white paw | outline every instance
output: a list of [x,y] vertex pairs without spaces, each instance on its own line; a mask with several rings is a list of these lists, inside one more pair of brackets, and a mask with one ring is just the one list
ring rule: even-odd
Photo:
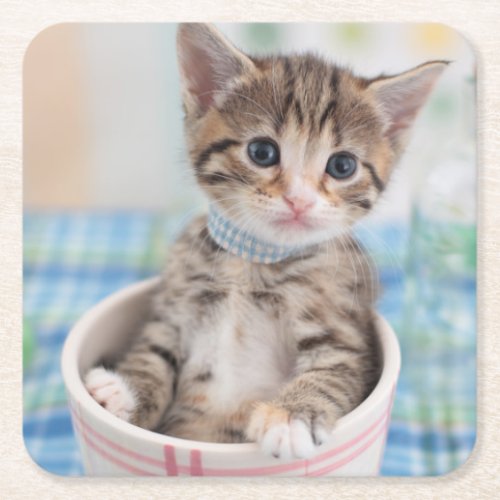
[[87,374],[84,383],[91,396],[102,406],[116,416],[126,421],[130,421],[131,416],[136,406],[136,402],[133,393],[123,378],[117,373],[107,370],[101,367],[91,369]]
[[287,460],[294,459],[307,459],[315,455],[319,446],[328,439],[329,435],[325,428],[317,424],[313,425],[299,418],[292,418],[287,411],[267,404],[261,404],[256,408],[251,417],[247,432],[249,438],[259,443],[264,454]]

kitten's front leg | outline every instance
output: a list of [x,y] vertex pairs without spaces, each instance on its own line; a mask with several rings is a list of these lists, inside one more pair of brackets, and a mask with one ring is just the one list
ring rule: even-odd
[[118,362],[114,370],[108,370],[102,367],[97,367],[89,371],[85,378],[86,388],[95,400],[114,415],[135,425],[148,429],[154,429],[159,423],[162,416],[173,397],[177,373],[179,365],[178,339],[174,329],[162,321],[151,321],[144,326],[140,334],[122,360]]
[[361,364],[367,347],[360,345],[351,345],[340,342],[330,329],[321,334],[309,337],[298,342],[297,375],[285,387],[279,397],[272,401],[259,403],[252,413],[247,430],[247,437],[259,443],[263,452],[269,455],[286,459],[297,458],[309,458],[314,455],[316,448],[328,439],[338,419],[353,409],[360,403],[366,389],[366,383],[363,379]]

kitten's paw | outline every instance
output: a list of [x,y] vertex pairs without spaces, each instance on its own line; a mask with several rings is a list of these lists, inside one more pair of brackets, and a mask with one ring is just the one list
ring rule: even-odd
[[130,421],[133,412],[136,406],[135,398],[131,390],[124,379],[118,374],[101,367],[97,367],[89,371],[86,376],[84,382],[87,389],[91,396],[102,406],[116,416],[126,421]]
[[262,402],[254,411],[251,416],[247,431],[248,438],[258,442],[262,450],[265,454],[284,459],[305,459],[310,458],[317,452],[317,447],[327,440],[329,435],[325,427],[316,422],[312,422],[291,414],[285,410]]

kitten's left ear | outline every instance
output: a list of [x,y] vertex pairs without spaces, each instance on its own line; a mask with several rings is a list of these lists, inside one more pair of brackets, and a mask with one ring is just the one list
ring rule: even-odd
[[407,138],[407,134],[419,111],[426,101],[437,79],[449,63],[445,61],[432,61],[400,74],[393,76],[378,78],[370,82],[368,88],[373,91],[377,102],[381,107],[388,120],[386,133],[396,150],[403,147]]
[[177,36],[177,47],[179,66],[183,88],[183,98],[188,112],[193,111],[204,113],[213,103],[216,97],[226,90],[230,82],[245,72],[251,71],[255,68],[251,59],[231,44],[213,25],[204,23],[183,23],[179,25]]

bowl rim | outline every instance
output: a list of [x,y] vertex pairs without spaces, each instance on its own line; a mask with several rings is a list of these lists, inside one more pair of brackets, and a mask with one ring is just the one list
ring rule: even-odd
[[[215,443],[191,440],[165,435],[133,425],[113,415],[97,403],[86,390],[78,369],[78,354],[87,332],[100,315],[110,308],[125,300],[152,290],[160,282],[160,277],[156,276],[129,285],[109,295],[87,310],[71,329],[64,343],[61,358],[61,371],[66,391],[70,398],[94,418],[122,433],[138,440],[162,446],[169,445],[179,449],[190,450],[194,449],[210,453],[254,453],[259,450],[257,443]],[[363,419],[372,408],[382,402],[395,387],[399,374],[401,362],[400,348],[395,332],[385,318],[376,311],[376,325],[384,360],[380,379],[368,397],[355,409],[338,420],[332,432],[342,434],[343,428]]]

